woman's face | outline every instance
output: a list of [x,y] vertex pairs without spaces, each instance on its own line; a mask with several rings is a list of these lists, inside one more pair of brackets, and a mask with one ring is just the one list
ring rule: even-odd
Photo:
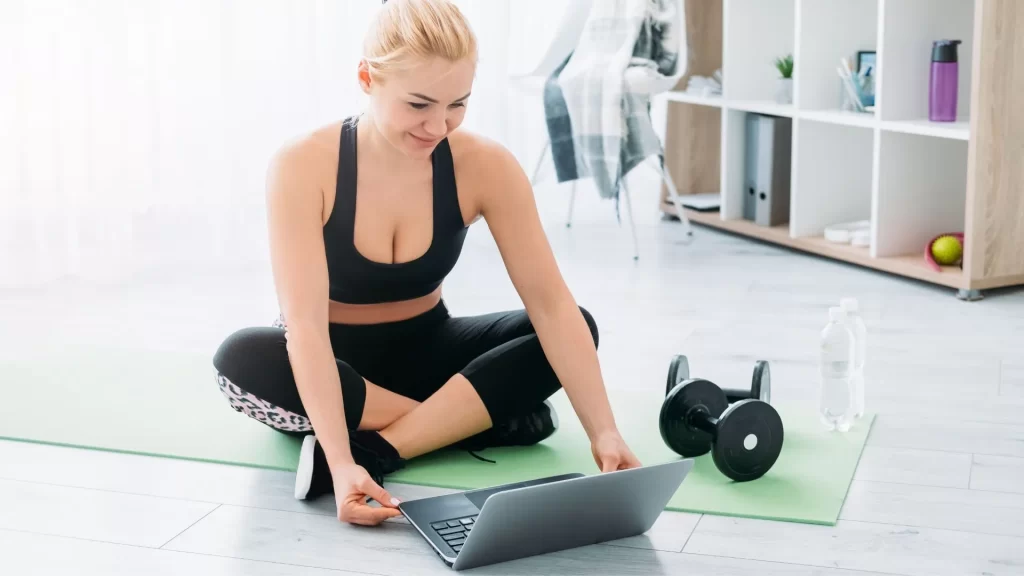
[[463,121],[475,73],[475,63],[469,59],[453,62],[440,58],[432,58],[418,63],[406,71],[392,74],[381,81],[371,81],[364,63],[359,66],[359,82],[370,98],[370,107],[377,128],[392,146],[411,158],[423,159],[428,158],[438,143],[458,127]]

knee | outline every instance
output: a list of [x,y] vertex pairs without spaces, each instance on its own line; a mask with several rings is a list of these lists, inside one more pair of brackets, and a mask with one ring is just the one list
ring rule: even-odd
[[592,336],[596,348],[599,343],[599,334],[596,322],[592,314],[582,306],[579,306],[580,310],[587,324]]
[[244,363],[243,359],[252,357],[253,348],[259,339],[257,330],[253,328],[243,328],[229,335],[218,347],[213,357],[213,366],[221,373],[232,373],[236,368]]
[[366,381],[363,376],[359,373],[348,363],[338,359],[335,359],[336,366],[338,371],[341,388],[346,405],[348,405],[350,401],[357,404],[361,407],[366,395]]
[[287,355],[284,338],[281,329],[259,327],[252,327],[238,330],[227,337],[217,349],[213,357],[213,365],[217,371],[234,381],[244,381],[267,370],[270,364],[279,364],[283,358],[277,358],[281,354]]

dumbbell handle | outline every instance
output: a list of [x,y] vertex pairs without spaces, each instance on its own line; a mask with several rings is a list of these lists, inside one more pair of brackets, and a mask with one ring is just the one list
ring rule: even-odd
[[705,408],[702,406],[691,411],[687,416],[688,424],[698,429],[713,435],[716,433],[718,423],[719,419],[709,415]]
[[729,404],[732,404],[745,399],[753,398],[751,391],[749,390],[723,389]]

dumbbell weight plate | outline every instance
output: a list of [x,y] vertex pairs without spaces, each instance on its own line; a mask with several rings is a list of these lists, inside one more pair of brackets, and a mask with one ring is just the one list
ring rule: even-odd
[[725,476],[740,482],[753,480],[761,477],[774,465],[782,450],[784,430],[782,421],[777,411],[767,403],[758,400],[748,399],[733,403],[723,412],[719,420],[717,439],[713,445],[712,456],[717,467]]
[[659,420],[660,433],[667,446],[682,457],[695,457],[708,453],[712,448],[712,433],[696,428],[687,420],[691,410],[704,410],[709,416],[717,417],[727,409],[728,403],[725,395],[718,386],[706,380],[694,379],[681,382],[670,392],[662,405]]
[[770,404],[770,397],[771,381],[769,363],[764,360],[758,360],[755,364],[752,379],[752,397]]
[[666,388],[665,392],[666,396],[675,388],[677,384],[685,380],[689,379],[689,371],[688,360],[686,356],[680,354],[673,357],[671,361],[667,377]]

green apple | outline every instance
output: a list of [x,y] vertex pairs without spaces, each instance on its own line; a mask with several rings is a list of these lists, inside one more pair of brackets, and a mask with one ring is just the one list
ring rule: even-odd
[[960,261],[962,254],[962,246],[959,240],[952,236],[947,235],[939,238],[933,243],[931,248],[932,254],[936,262],[941,265],[953,265]]

